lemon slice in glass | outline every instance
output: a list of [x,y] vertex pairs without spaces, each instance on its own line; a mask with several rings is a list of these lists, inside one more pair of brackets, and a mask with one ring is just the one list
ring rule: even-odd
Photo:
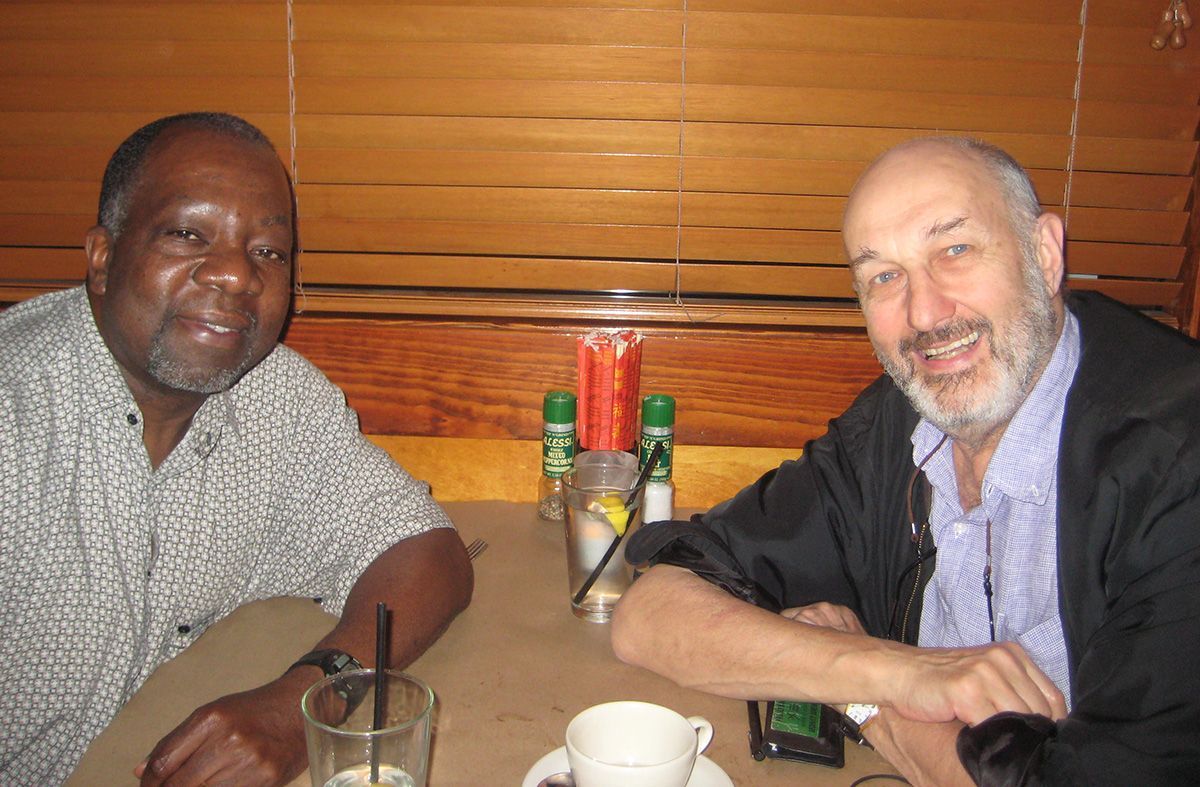
[[615,495],[607,495],[589,504],[589,510],[595,513],[604,515],[612,526],[618,536],[622,536],[628,527],[629,514],[622,499]]

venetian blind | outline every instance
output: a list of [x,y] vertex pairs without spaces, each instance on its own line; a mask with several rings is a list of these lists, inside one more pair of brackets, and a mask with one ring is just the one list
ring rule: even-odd
[[837,230],[847,191],[864,164],[889,145],[926,133],[971,134],[1000,144],[1030,168],[1046,207],[1068,214],[1071,286],[1100,289],[1144,308],[1170,310],[1180,296],[1200,94],[1200,39],[1181,50],[1152,51],[1147,42],[1165,2],[1117,0],[927,0],[921,3],[835,0],[429,0],[423,3],[296,2],[292,3],[41,3],[6,5],[2,48],[0,164],[0,276],[9,290],[44,287],[80,275],[76,247],[92,215],[102,162],[121,137],[155,115],[204,107],[240,112],[266,128],[294,169],[301,220],[303,307],[310,311],[356,311],[494,317],[592,317],[802,324],[857,324]]

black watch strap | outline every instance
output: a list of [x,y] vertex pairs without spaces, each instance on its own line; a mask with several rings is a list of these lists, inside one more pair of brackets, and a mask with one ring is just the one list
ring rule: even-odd
[[341,672],[364,669],[362,664],[351,655],[343,651],[335,649],[320,649],[311,651],[303,656],[290,666],[287,671],[303,665],[319,666],[327,677]]
[[[364,669],[362,664],[348,653],[335,649],[318,649],[304,655],[288,668],[288,672],[299,666],[310,665],[320,667],[327,677]],[[334,679],[333,690],[347,702],[347,715],[360,704],[367,689],[367,684],[359,682],[358,686],[344,679]]]

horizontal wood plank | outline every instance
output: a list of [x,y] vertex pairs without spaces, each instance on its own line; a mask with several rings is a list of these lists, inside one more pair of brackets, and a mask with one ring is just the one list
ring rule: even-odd
[[1074,62],[1080,32],[1077,24],[1034,23],[927,19],[883,18],[871,16],[829,16],[794,14],[691,11],[688,16],[688,44],[700,47],[815,51],[865,51],[875,53]]
[[60,40],[41,38],[34,40],[0,40],[0,73],[10,76],[52,76],[67,77],[80,75],[133,78],[153,74],[159,76],[192,77],[220,75],[230,77],[287,76],[287,41],[178,40],[171,30],[164,30],[161,39],[140,41],[134,46],[114,46],[112,40]]
[[[303,148],[297,152],[299,177],[302,183],[343,184],[431,185],[584,188],[616,188],[662,190],[678,188],[679,157],[636,154],[575,153],[472,150],[410,150]],[[0,176],[5,171],[0,149]]]
[[306,286],[327,284],[428,289],[618,292],[622,293],[675,292],[733,297],[746,293],[766,293],[776,297],[853,298],[850,280],[844,265],[810,266],[702,263],[655,261],[508,258],[434,257],[423,255],[382,255],[306,253],[303,260],[302,276]]
[[677,46],[682,40],[682,14],[677,11],[630,9],[518,7],[442,7],[426,5],[359,5],[351,11],[335,6],[302,5],[295,8],[295,28],[297,41],[379,41],[567,44],[638,46]]
[[515,80],[464,79],[428,80],[307,77],[296,79],[297,112],[320,114],[404,114],[453,116],[665,120],[679,120],[681,88],[675,84],[582,82],[530,82]]
[[[431,437],[388,435],[367,435],[373,442],[386,450],[412,475],[431,484],[433,494],[440,503],[481,499],[533,502],[535,490],[529,479],[537,479],[541,472],[542,441],[486,438]],[[769,448],[757,447],[705,446],[677,443],[673,451],[673,474],[676,509],[686,508],[705,509],[731,496],[760,477],[764,472],[800,455],[801,447]],[[505,473],[492,473],[483,478],[474,473],[463,474],[463,467],[490,466],[507,468]]]
[[[79,111],[61,109],[43,112],[21,110],[8,112],[0,111],[0,146],[99,146],[113,151],[118,144],[138,128],[160,117],[162,112],[153,110],[131,111]],[[252,111],[238,110],[238,114],[261,129],[281,152],[288,149],[290,137],[288,113],[261,113]]]
[[301,113],[296,118],[298,144],[302,147],[324,148],[474,150],[574,153],[612,153],[676,155],[679,148],[679,121],[633,121],[539,118],[504,118],[422,117],[387,115],[312,115]]
[[287,113],[289,106],[288,81],[284,75],[277,77],[132,77],[115,80],[104,77],[77,76],[61,77],[0,77],[0,111],[31,111],[50,112],[67,108],[73,111],[149,111],[162,115],[195,110],[199,107],[232,112],[250,112]]
[[[393,320],[364,321],[299,316],[292,321],[286,342],[314,362],[345,390],[366,431],[388,434],[531,439],[540,438],[540,402],[545,390],[575,387],[575,337],[590,326],[557,327],[505,324],[482,325]],[[842,409],[880,371],[864,335],[766,331],[752,334],[718,329],[645,327],[641,383],[643,391],[672,392],[678,402],[677,440],[685,444],[795,446],[823,430],[825,421]]]
[[287,10],[281,2],[173,2],[111,3],[107,2],[23,3],[4,4],[4,23],[0,28],[0,39],[43,40],[102,40],[111,42],[156,40],[167,38],[190,40],[264,40],[287,41]]
[[297,41],[295,47],[295,68],[298,77],[343,78],[469,79],[482,77],[496,79],[558,81],[678,82],[681,74],[682,51],[681,47],[619,46],[515,43],[355,41]]

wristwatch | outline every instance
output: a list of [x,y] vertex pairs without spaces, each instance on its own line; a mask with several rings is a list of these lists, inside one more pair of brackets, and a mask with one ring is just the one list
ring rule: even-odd
[[[345,672],[363,670],[362,664],[351,655],[343,651],[335,649],[317,649],[304,655],[288,668],[288,672],[299,666],[310,665],[320,667],[326,676],[338,675]],[[333,685],[334,691],[346,701],[355,701],[355,695],[362,693],[343,680],[334,680]]]
[[359,670],[363,669],[362,664],[351,655],[343,651],[335,649],[320,649],[311,651],[303,656],[290,666],[288,671],[302,665],[311,665],[320,667],[326,676],[337,674],[346,671]]
[[841,725],[845,736],[858,743],[870,747],[870,743],[864,738],[863,731],[879,712],[878,706],[874,704],[849,703],[842,712]]

